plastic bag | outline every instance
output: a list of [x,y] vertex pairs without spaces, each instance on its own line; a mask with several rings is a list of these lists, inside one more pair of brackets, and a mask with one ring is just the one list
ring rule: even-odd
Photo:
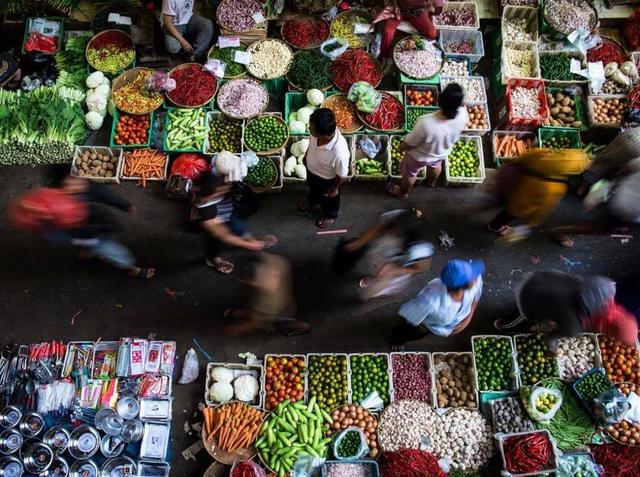
[[[527,411],[532,419],[543,424],[550,422],[558,411],[562,403],[562,395],[559,390],[543,387],[535,387],[532,391],[528,401]],[[542,407],[545,409],[540,409]]]
[[577,454],[564,454],[558,458],[558,470],[556,474],[559,477],[573,477],[577,475],[580,475],[584,477],[598,477],[604,473],[604,469],[599,465],[595,463],[592,456],[587,453],[579,453]]
[[29,52],[35,51],[49,53],[56,53],[58,48],[58,37],[52,36],[46,36],[41,33],[37,32],[32,32],[27,40],[24,45],[24,51]]
[[367,137],[360,139],[358,144],[360,148],[364,154],[371,159],[375,159],[380,151],[382,146],[381,142],[376,143],[370,137]]
[[245,476],[247,471],[251,472],[251,477],[265,477],[266,475],[265,471],[256,463],[250,460],[243,460],[239,461],[235,461],[232,466],[228,477],[241,477]]
[[[368,448],[366,437],[360,428],[354,426],[350,426],[339,433],[333,442],[333,454],[337,460],[356,460],[362,458],[369,453],[369,446]],[[353,455],[343,456],[339,454],[339,446],[343,439],[349,434],[354,432],[357,433],[360,439],[360,444],[357,450]]]
[[312,477],[315,475],[315,471],[321,467],[324,463],[325,459],[312,456],[308,455],[301,455],[296,461],[294,465],[291,473],[292,477]]
[[217,59],[209,59],[204,65],[203,69],[210,73],[218,79],[223,79],[225,74],[225,63]]
[[196,183],[200,181],[205,173],[208,171],[209,167],[208,161],[201,155],[196,153],[184,153],[179,155],[173,163],[171,167],[170,175],[178,175],[190,179]]
[[380,103],[383,96],[372,86],[368,82],[360,81],[353,84],[350,88],[347,97],[348,100],[355,103],[358,110],[365,113],[371,113],[376,110]]
[[618,423],[623,419],[626,412],[630,410],[631,406],[627,398],[623,395],[619,389],[614,387],[602,393],[594,399],[594,412],[600,421],[608,425]]
[[346,40],[334,38],[330,38],[321,44],[320,48],[320,52],[325,56],[331,59],[331,60],[335,60],[347,50],[349,46],[349,44]]
[[156,71],[148,78],[148,86],[150,90],[160,92],[166,91],[167,92],[173,91],[177,85],[175,80],[169,76],[167,72],[160,71]]
[[248,168],[254,167],[255,166],[259,163],[259,159],[258,157],[254,152],[250,151],[246,151],[241,154],[241,157],[245,162]]
[[188,384],[196,380],[198,376],[199,372],[199,364],[197,355],[194,349],[192,348],[187,351],[183,365],[181,376],[179,380],[179,384]]

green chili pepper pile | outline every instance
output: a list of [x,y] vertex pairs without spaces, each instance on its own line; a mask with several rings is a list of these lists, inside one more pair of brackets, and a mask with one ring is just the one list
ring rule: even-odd
[[331,74],[331,60],[327,57],[321,54],[319,50],[307,50],[299,51],[294,57],[292,65],[288,74],[289,81],[294,85],[302,90],[317,89],[324,89],[332,85]]
[[234,55],[236,51],[245,51],[246,47],[242,45],[238,47],[215,48],[210,51],[208,58],[217,59],[225,64],[225,72],[224,79],[234,78],[243,74],[246,70],[243,64],[234,62]]
[[560,53],[556,54],[540,54],[540,65],[542,78],[547,80],[558,81],[571,81],[579,79],[581,78],[570,72],[570,67],[571,57],[564,53]]

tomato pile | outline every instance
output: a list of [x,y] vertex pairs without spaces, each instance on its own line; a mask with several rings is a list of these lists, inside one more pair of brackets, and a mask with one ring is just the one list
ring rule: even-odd
[[435,99],[433,92],[430,90],[407,90],[407,104],[415,106],[430,106],[434,105]]
[[122,113],[118,116],[114,137],[114,143],[118,145],[143,145],[148,143],[150,124],[150,115],[133,115]]
[[599,345],[601,353],[603,364],[608,377],[614,382],[629,382],[640,385],[640,367],[638,359],[638,350],[633,346],[627,346],[612,338],[604,336],[598,336]]
[[265,410],[273,410],[280,402],[287,400],[294,402],[304,399],[304,379],[305,365],[303,357],[287,356],[282,356],[269,356],[266,361],[265,374],[265,389],[266,393],[265,400]]

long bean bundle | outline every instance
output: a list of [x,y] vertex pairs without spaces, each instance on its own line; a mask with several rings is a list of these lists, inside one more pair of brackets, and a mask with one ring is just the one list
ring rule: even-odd
[[573,449],[581,447],[590,443],[597,430],[588,415],[573,395],[569,387],[561,381],[557,379],[548,379],[543,381],[543,386],[560,390],[562,394],[562,405],[552,420],[547,424],[536,423],[536,427],[547,429],[555,439],[558,446],[561,450]]
[[331,60],[327,57],[321,54],[319,50],[306,50],[297,52],[294,56],[293,63],[287,76],[290,82],[295,86],[303,90],[316,89],[324,89],[330,87],[332,82],[331,77]]

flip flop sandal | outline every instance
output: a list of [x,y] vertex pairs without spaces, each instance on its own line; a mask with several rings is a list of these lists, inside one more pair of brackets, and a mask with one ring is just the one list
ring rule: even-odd
[[154,278],[156,270],[152,268],[141,268],[139,272],[136,274],[132,274],[130,273],[129,275],[135,278],[148,279]]
[[218,257],[211,261],[208,258],[206,261],[206,265],[214,269],[218,272],[224,274],[229,274],[234,271],[235,267],[233,263]]
[[390,182],[385,185],[385,191],[394,196],[400,200],[405,200],[408,196],[408,194],[404,195],[403,195],[399,193],[400,187]]
[[327,228],[331,226],[335,223],[335,219],[329,218],[323,218],[316,221],[316,226],[320,228]]
[[510,226],[505,225],[497,229],[492,228],[490,225],[487,225],[487,228],[490,232],[498,234],[500,236],[504,236],[508,234],[511,230]]
[[262,238],[262,242],[265,244],[265,248],[270,248],[278,244],[278,238],[273,235],[267,235]]

